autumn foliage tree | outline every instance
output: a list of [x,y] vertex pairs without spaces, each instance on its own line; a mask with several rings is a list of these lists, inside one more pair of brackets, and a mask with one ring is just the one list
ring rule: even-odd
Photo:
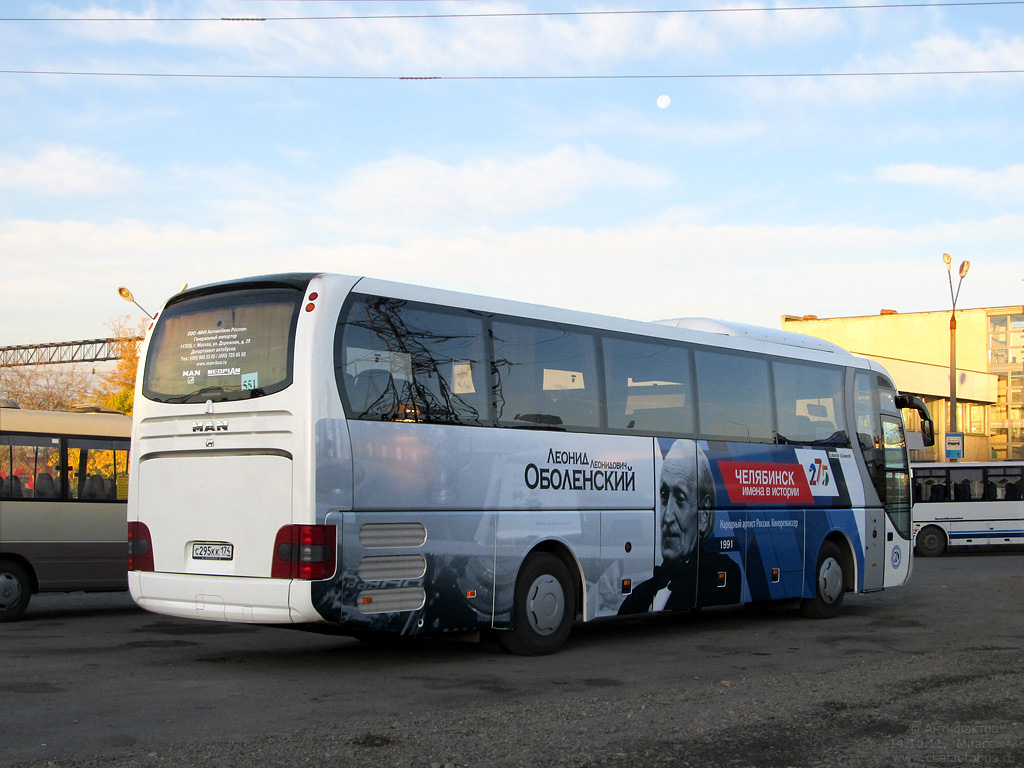
[[133,409],[135,384],[139,360],[139,346],[150,321],[144,318],[134,329],[131,325],[130,316],[121,316],[109,322],[108,326],[117,340],[116,344],[119,356],[116,368],[103,376],[93,389],[93,399],[99,405],[121,411],[130,415]]

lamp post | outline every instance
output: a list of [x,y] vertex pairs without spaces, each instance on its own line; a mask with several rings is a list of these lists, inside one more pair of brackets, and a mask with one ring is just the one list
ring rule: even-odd
[[119,294],[124,300],[133,302],[144,314],[151,319],[153,319],[153,315],[151,314],[136,301],[131,291],[126,286],[121,286],[117,289]]
[[953,290],[951,271],[952,257],[947,253],[943,253],[943,260],[947,269],[952,307],[950,322],[950,406],[949,428],[947,432],[954,433],[958,432],[957,415],[957,396],[956,389],[957,385],[956,362],[956,319],[955,315],[956,303],[961,285],[968,272],[970,265],[970,261],[966,260],[961,263],[959,269],[959,279],[955,294]]

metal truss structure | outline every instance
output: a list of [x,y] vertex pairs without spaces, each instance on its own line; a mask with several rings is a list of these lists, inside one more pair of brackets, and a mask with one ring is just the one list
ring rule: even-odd
[[[81,363],[111,361],[121,359],[120,348],[124,338],[112,338],[50,343],[43,344],[0,347],[0,367],[7,367],[52,364]],[[140,336],[130,338],[138,345],[144,338]]]

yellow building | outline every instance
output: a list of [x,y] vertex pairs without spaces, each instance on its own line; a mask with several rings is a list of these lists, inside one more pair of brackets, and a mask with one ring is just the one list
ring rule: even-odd
[[[964,433],[964,460],[1024,459],[1024,305],[960,310],[956,311],[956,390],[958,431]],[[922,396],[930,409],[936,432],[935,447],[915,449],[911,455],[914,460],[945,460],[945,435],[949,427],[950,377],[950,310],[903,314],[883,309],[879,315],[837,318],[783,315],[781,325],[784,330],[802,333],[831,341],[854,353],[879,361],[894,378],[898,390]],[[919,429],[912,416],[907,429]]]

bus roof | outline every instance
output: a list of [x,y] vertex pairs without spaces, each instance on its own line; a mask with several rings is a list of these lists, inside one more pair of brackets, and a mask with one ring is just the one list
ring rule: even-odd
[[1008,460],[994,459],[987,461],[967,461],[957,460],[956,462],[924,461],[919,462],[915,461],[911,462],[913,468],[963,469],[976,469],[986,467],[1014,467],[1012,468],[1024,467],[1024,460]]
[[2,408],[0,412],[0,430],[7,432],[112,437],[130,437],[132,421],[130,417],[120,413],[90,413],[59,411],[45,411],[14,408]]
[[377,278],[325,273],[282,273],[248,277],[190,288],[172,297],[165,306],[196,296],[222,290],[269,284],[286,285],[302,290],[314,279],[332,282],[357,292],[485,312],[561,323],[609,331],[652,336],[711,346],[761,353],[773,353],[781,356],[883,371],[880,367],[830,342],[807,335],[750,325],[703,318],[686,318],[656,321],[631,320],[605,315],[397,282]]

